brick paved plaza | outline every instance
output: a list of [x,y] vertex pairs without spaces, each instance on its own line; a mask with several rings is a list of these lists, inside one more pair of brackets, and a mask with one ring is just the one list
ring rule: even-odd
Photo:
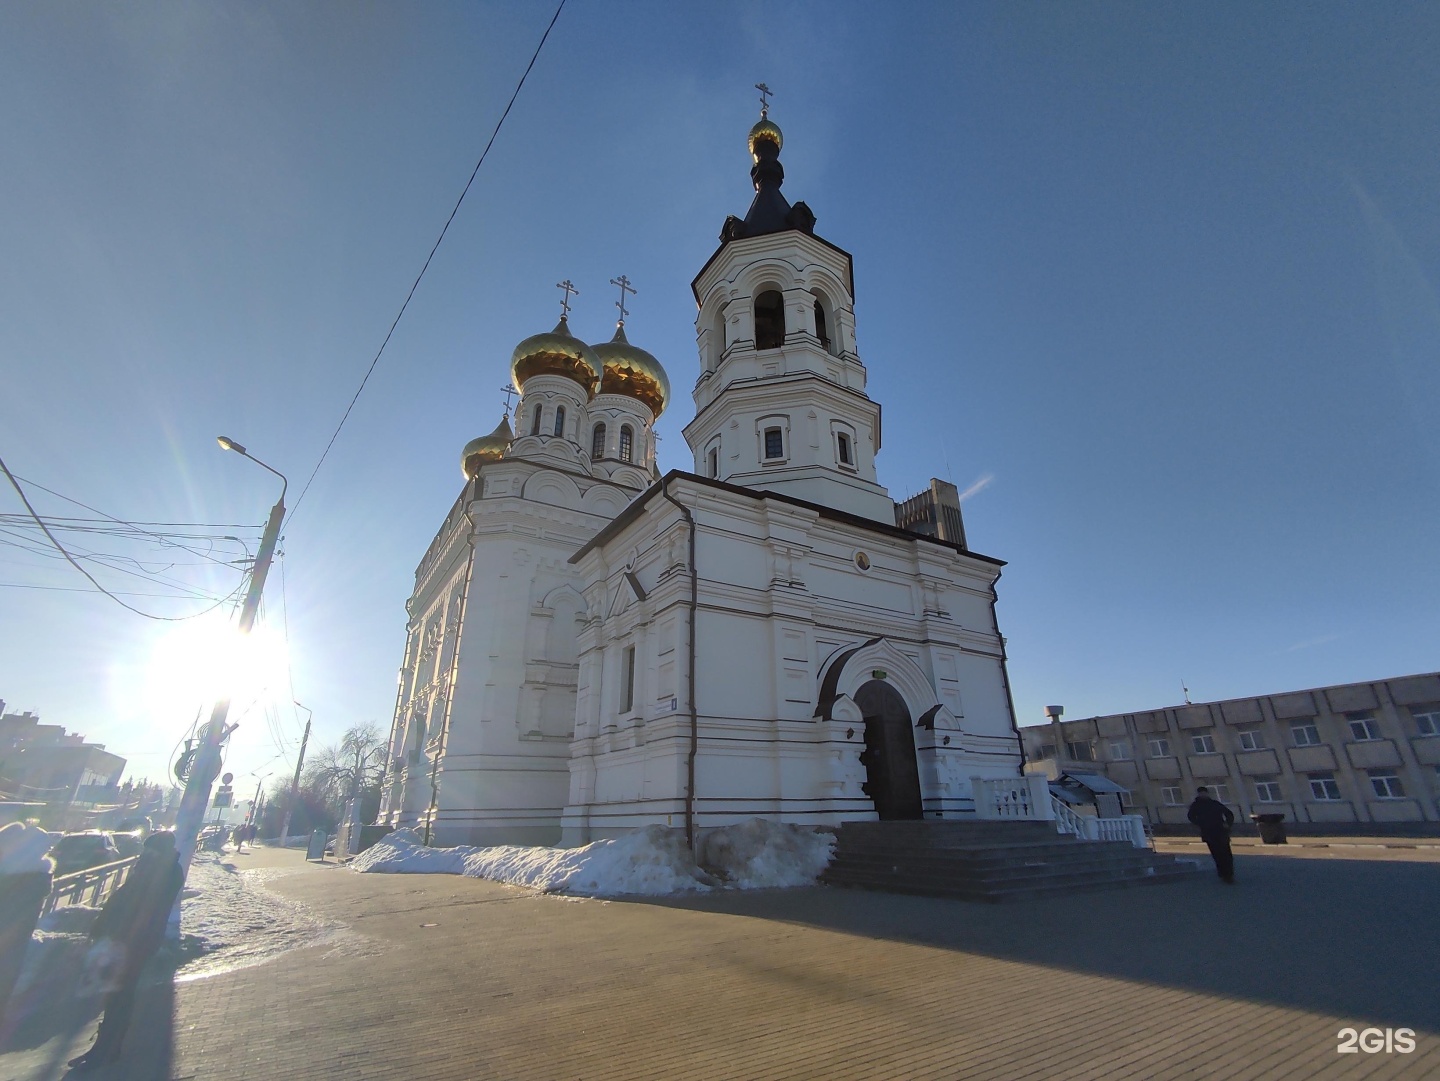
[[[454,877],[360,875],[272,850],[230,859],[241,867],[272,866],[272,888],[349,930],[316,947],[292,951],[268,963],[149,990],[124,1064],[85,1077],[228,1079],[630,1079],[1187,1078],[1419,1078],[1440,1076],[1440,938],[1433,927],[1440,877],[1438,851],[1294,847],[1280,855],[1242,848],[1236,888],[1211,880],[996,906],[819,888],[655,902],[570,900]],[[1412,1054],[1337,1054],[1337,1032],[1345,1026],[1415,1028],[1417,1047]],[[85,1047],[90,1027],[70,1041],[57,1040],[1,1057],[4,1078],[61,1077],[45,1068]]]

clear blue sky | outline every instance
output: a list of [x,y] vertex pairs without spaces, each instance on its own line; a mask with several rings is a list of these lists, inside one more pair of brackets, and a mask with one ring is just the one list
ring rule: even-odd
[[[681,434],[697,365],[689,281],[715,247],[721,221],[750,201],[745,135],[756,114],[755,81],[774,86],[790,195],[815,209],[819,233],[855,255],[859,348],[886,419],[880,478],[899,499],[940,475],[967,489],[966,522],[975,549],[1007,560],[999,609],[1021,723],[1058,701],[1070,717],[1175,704],[1183,678],[1198,701],[1436,669],[1440,604],[1440,303],[1440,6],[1421,4],[621,4],[571,0],[364,396],[284,536],[285,610],[272,575],[265,626],[288,626],[295,696],[314,709],[320,743],[360,720],[389,725],[413,570],[460,488],[459,448],[497,423],[511,348],[555,321],[560,278],[581,286],[572,325],[593,342],[612,331],[612,277],[625,272],[639,287],[627,330],[668,367],[678,396],[660,424],[662,468],[690,466]],[[5,180],[0,208],[0,453],[18,474],[125,519],[260,524],[276,494],[273,477],[214,444],[224,432],[291,477],[292,504],[411,283],[554,9],[546,4],[11,4],[0,5],[0,112]],[[0,697],[127,754],[135,775],[158,776],[195,710],[179,633],[90,594],[13,586],[85,587],[68,565],[0,544]],[[268,725],[259,706],[243,715],[229,769],[283,772],[301,726],[288,705]],[[237,577],[212,565],[173,570],[209,590],[229,590]],[[196,602],[131,598],[170,615],[197,610]],[[113,589],[147,590],[144,580],[98,571]],[[85,513],[36,492],[42,514]]]

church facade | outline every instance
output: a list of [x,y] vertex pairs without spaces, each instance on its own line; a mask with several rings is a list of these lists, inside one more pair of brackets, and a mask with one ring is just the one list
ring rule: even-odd
[[782,196],[781,130],[763,114],[749,136],[755,197],[746,217],[726,219],[720,246],[693,282],[699,363],[694,416],[684,430],[695,468],[656,474],[653,423],[669,402],[669,379],[657,359],[626,341],[623,318],[612,341],[591,347],[572,337],[567,322],[516,347],[510,368],[520,397],[515,420],[464,448],[465,487],[417,571],[380,816],[384,825],[420,827],[434,843],[581,843],[655,823],[695,832],[759,815],[799,824],[973,815],[972,780],[1019,775],[1021,754],[994,603],[1002,562],[967,549],[952,487],[897,505],[876,477],[882,420],[857,349],[851,256],[814,233],[814,214]]

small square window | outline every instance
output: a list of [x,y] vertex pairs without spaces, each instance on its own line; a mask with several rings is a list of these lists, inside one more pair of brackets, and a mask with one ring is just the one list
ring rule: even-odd
[[1210,791],[1211,798],[1221,803],[1226,803],[1229,801],[1228,784],[1212,784],[1207,785]]
[[1162,737],[1150,738],[1148,744],[1151,758],[1157,758],[1168,757],[1171,753],[1170,745],[1168,739]]
[[1349,716],[1348,723],[1351,735],[1355,741],[1373,741],[1382,739],[1378,724],[1373,718],[1367,715],[1361,716]]
[[1265,749],[1263,729],[1257,728],[1242,729],[1237,733],[1240,750],[1251,751]]
[[1309,782],[1312,798],[1318,801],[1337,801],[1341,799],[1340,789],[1333,773],[1329,771],[1307,773],[1307,778]]
[[1433,736],[1440,735],[1440,703],[1431,703],[1426,705],[1409,707],[1419,735],[1424,736]]
[[1295,747],[1319,745],[1321,742],[1317,726],[1312,723],[1299,723],[1290,725]]
[[1393,772],[1378,770],[1368,772],[1374,794],[1381,799],[1397,799],[1404,798],[1405,793],[1400,779]]
[[1161,797],[1166,806],[1178,806],[1182,805],[1182,795],[1179,787],[1169,786],[1161,788]]
[[1093,741],[1066,741],[1066,747],[1067,755],[1072,761],[1087,762],[1095,760],[1094,746]]
[[1198,754],[1215,753],[1216,749],[1214,738],[1212,734],[1199,734],[1191,737],[1192,747],[1194,753]]
[[766,460],[780,459],[784,457],[783,433],[779,427],[771,427],[764,430],[764,442],[765,456]]
[[1130,744],[1128,740],[1116,740],[1109,743],[1109,755],[1112,760],[1121,761],[1131,760],[1132,757]]
[[1255,781],[1256,798],[1258,802],[1280,802],[1282,798],[1281,787],[1277,777],[1270,776],[1268,777],[1257,777]]

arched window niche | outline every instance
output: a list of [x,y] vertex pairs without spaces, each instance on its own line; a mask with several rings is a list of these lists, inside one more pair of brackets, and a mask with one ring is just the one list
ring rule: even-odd
[[565,428],[566,412],[563,406],[559,406],[556,410],[553,431],[554,437],[563,437]]
[[718,305],[711,322],[710,329],[711,340],[707,360],[707,371],[714,371],[723,358],[727,344],[727,329],[726,331],[728,302]]
[[604,454],[606,435],[606,427],[603,422],[595,424],[592,434],[591,457],[595,460],[602,458]]
[[815,333],[823,349],[832,356],[840,356],[841,352],[837,322],[834,316],[834,307],[822,293],[813,290],[814,302],[813,306]]
[[619,436],[619,457],[622,462],[633,462],[633,429],[629,424],[621,426]]
[[530,434],[537,437],[540,433],[543,413],[543,407],[540,403],[536,403],[534,411]]
[[779,348],[783,345],[786,333],[785,324],[784,299],[780,292],[772,289],[762,292],[755,298],[753,310],[755,333],[755,346],[758,351]]

